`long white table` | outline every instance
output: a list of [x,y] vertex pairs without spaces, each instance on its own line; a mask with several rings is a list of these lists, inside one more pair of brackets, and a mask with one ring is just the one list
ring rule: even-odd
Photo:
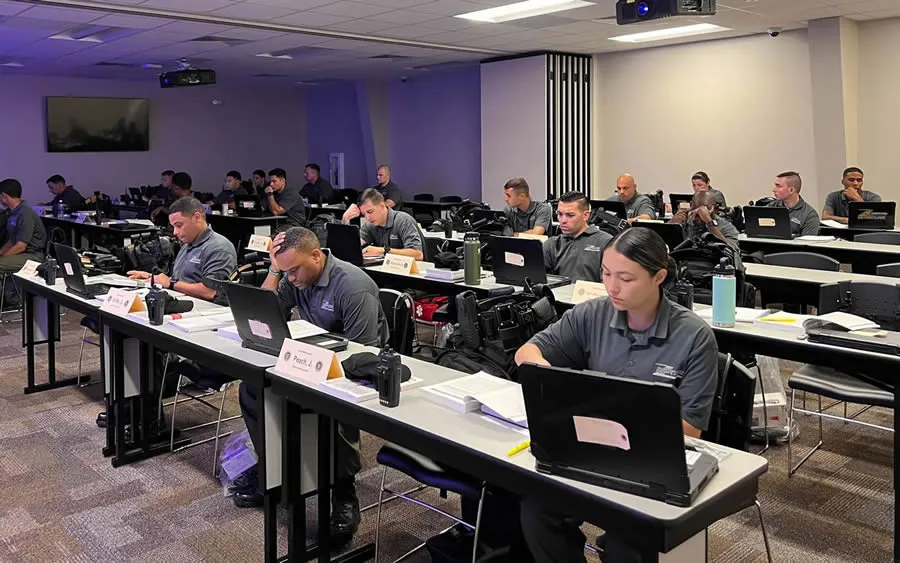
[[877,244],[849,241],[841,239],[820,242],[798,239],[785,240],[749,237],[742,233],[739,237],[739,243],[742,250],[749,252],[760,250],[767,253],[798,251],[811,252],[825,255],[834,258],[842,263],[851,264],[855,273],[874,274],[878,265],[890,263],[900,262],[900,245]]

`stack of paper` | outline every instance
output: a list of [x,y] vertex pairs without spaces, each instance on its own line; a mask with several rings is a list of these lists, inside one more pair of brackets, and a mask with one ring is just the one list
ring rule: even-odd
[[443,268],[433,268],[425,271],[425,278],[443,281],[450,281],[454,282],[463,280],[465,273],[463,269],[452,270]]
[[799,240],[815,243],[816,242],[827,242],[834,241],[835,237],[831,236],[817,235],[804,235],[796,238]]
[[820,328],[851,331],[855,331],[880,328],[878,324],[862,317],[839,311],[813,317],[803,323],[806,329],[816,328]]
[[842,224],[834,220],[830,219],[822,220],[819,223],[823,226],[834,228],[839,228],[846,229],[847,225]]
[[527,419],[521,386],[517,383],[491,375],[482,371],[475,374],[423,388],[427,397],[458,412],[472,412],[479,411],[527,428]]
[[[764,309],[757,309],[741,307],[737,307],[735,318],[736,322],[747,323],[752,323],[761,317],[769,314],[772,310]],[[711,321],[713,309],[710,307],[697,311],[697,315],[706,320]]]
[[169,320],[169,324],[185,332],[189,333],[214,330],[228,326],[233,325],[234,321],[230,310],[226,310],[217,314],[198,315],[184,318]]
[[[345,377],[330,379],[319,384],[319,389],[324,392],[344,399],[350,402],[357,403],[378,398],[379,394],[374,385],[350,380]],[[422,385],[424,380],[412,376],[405,382],[401,383],[401,402],[402,400],[402,392]]]
[[808,315],[788,313],[781,311],[777,311],[761,317],[752,322],[754,325],[796,334],[800,335],[805,334],[806,330],[804,322],[815,317]]

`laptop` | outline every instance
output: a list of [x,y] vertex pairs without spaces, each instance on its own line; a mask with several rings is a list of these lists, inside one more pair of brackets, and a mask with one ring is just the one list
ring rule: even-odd
[[691,505],[718,470],[716,457],[686,447],[682,427],[680,396],[672,385],[616,377],[595,373],[525,364],[519,367],[518,374],[524,397],[531,441],[531,451],[535,458],[537,471],[560,476],[684,507]]
[[360,230],[358,226],[335,223],[326,223],[327,238],[326,245],[333,255],[339,259],[360,267],[378,265],[384,261],[383,257],[364,257],[362,252]]
[[527,277],[533,284],[545,284],[552,288],[567,285],[572,281],[567,277],[547,274],[541,241],[533,239],[524,239],[513,237],[493,236],[489,245],[492,258],[492,272],[498,284],[524,286]]
[[668,247],[670,252],[680,245],[685,240],[684,231],[684,226],[680,224],[670,223],[658,223],[638,221],[634,223],[633,227],[647,228],[654,231],[661,236]]
[[55,249],[59,270],[66,286],[66,291],[82,298],[90,300],[102,295],[106,295],[110,289],[110,285],[103,283],[86,283],[83,271],[81,258],[78,253],[73,247],[56,243]]
[[590,206],[592,210],[599,209],[617,217],[622,220],[628,220],[625,204],[623,202],[615,200],[590,200]]
[[[290,338],[290,330],[283,316],[277,295],[274,291],[236,283],[225,283],[224,287],[239,336],[244,347],[278,357],[285,339]],[[299,341],[335,351],[345,350],[348,344],[347,340],[337,335],[326,333],[297,339]]]
[[676,194],[672,193],[669,195],[672,212],[674,215],[679,209],[684,208],[690,210],[691,202],[694,194]]
[[791,223],[788,209],[783,207],[753,206],[744,206],[743,211],[745,222],[745,230],[748,237],[788,240],[792,239],[791,230]]
[[260,198],[254,195],[235,196],[235,212],[240,217],[261,217],[265,213]]
[[858,202],[850,201],[849,206],[848,228],[853,228],[887,230],[893,230],[895,226],[895,214],[896,202]]

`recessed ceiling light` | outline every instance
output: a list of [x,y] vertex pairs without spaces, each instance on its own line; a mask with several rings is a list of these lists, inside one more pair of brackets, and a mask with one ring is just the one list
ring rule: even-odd
[[521,2],[458,15],[454,17],[491,23],[498,23],[549,14],[593,5],[595,3],[581,0],[527,0]]
[[644,32],[608,38],[608,40],[631,43],[639,43],[656,41],[702,35],[712,33],[722,32],[731,30],[731,28],[705,23]]
[[276,59],[287,60],[291,60],[294,58],[290,55],[286,54],[277,55],[270,53],[262,53],[255,56],[258,57],[269,58]]
[[16,62],[6,62],[8,63],[4,63],[0,64],[0,67],[4,67],[19,68],[24,67],[24,65],[20,63]]
[[103,43],[102,40],[94,36],[76,37],[64,34],[55,34],[57,35],[50,36],[49,39],[60,40],[75,41],[97,43]]

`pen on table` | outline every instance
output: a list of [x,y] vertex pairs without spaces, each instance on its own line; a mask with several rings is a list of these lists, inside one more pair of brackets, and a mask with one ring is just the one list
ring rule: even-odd
[[507,456],[509,457],[513,456],[530,447],[530,440],[527,440],[516,446],[507,452]]

